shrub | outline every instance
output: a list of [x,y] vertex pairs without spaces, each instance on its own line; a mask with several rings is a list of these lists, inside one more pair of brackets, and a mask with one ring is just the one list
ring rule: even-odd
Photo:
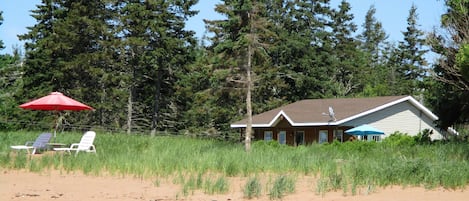
[[432,131],[428,129],[424,129],[423,131],[419,133],[415,136],[414,137],[415,142],[419,144],[427,144],[431,143],[431,139],[430,136],[432,133]]
[[388,137],[383,140],[383,143],[393,146],[412,146],[416,144],[416,143],[415,139],[411,136],[407,135],[408,134],[403,133],[396,131],[398,132],[396,132],[392,134]]

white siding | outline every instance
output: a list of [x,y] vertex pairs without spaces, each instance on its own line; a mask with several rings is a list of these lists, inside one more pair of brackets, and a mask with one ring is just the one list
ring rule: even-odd
[[368,124],[376,128],[385,132],[385,135],[382,137],[386,137],[393,133],[397,131],[413,136],[417,134],[425,129],[429,129],[433,131],[433,133],[430,137],[433,139],[441,139],[442,136],[438,128],[436,128],[432,120],[421,111],[407,101],[400,103],[384,109],[351,121],[344,123],[344,125],[351,126],[358,126],[364,124]]

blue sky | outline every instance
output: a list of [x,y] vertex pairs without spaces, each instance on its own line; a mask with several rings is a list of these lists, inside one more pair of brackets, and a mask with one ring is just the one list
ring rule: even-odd
[[[352,6],[352,12],[355,17],[354,21],[360,29],[364,21],[364,17],[371,5],[375,5],[377,11],[375,16],[383,25],[385,30],[389,35],[389,40],[397,42],[402,39],[402,32],[407,27],[406,20],[410,8],[413,2],[417,7],[417,12],[419,16],[419,20],[420,28],[425,31],[431,31],[433,27],[439,27],[440,17],[445,11],[443,0],[348,0]],[[22,48],[23,43],[18,40],[17,35],[27,33],[26,27],[34,25],[35,21],[30,15],[30,10],[35,9],[37,4],[41,2],[40,0],[0,0],[0,9],[3,13],[4,22],[0,27],[0,38],[4,43],[5,49],[1,50],[0,54],[11,53],[13,46],[17,45]],[[200,10],[198,15],[190,19],[187,25],[187,29],[196,31],[199,38],[204,34],[205,30],[203,19],[221,19],[222,17],[213,10],[216,4],[222,2],[217,0],[199,0],[199,4],[194,7],[194,10]],[[332,6],[336,7],[341,0],[332,0]]]

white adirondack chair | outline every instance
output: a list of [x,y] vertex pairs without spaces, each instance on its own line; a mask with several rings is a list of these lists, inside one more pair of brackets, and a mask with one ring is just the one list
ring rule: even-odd
[[80,151],[87,152],[95,153],[96,155],[96,149],[94,145],[93,144],[96,134],[94,131],[88,131],[86,132],[85,132],[81,139],[79,143],[74,143],[68,148],[54,148],[55,151],[63,151],[67,152],[71,154],[72,150],[73,151],[77,152],[74,154],[77,155]]

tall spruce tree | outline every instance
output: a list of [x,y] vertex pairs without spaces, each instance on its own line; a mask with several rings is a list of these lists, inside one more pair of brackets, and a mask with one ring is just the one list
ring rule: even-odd
[[[3,11],[0,11],[0,27],[3,23]],[[0,37],[0,50],[4,49],[5,48],[4,45],[3,41],[2,41]]]
[[[19,129],[21,125],[18,125],[18,102],[15,101],[15,96],[20,95],[17,91],[21,86],[21,78],[22,74],[20,70],[20,52],[18,48],[14,48],[13,55],[7,54],[0,54],[0,88],[3,90],[0,90],[0,102],[2,103],[0,107],[0,129],[6,130],[9,129]],[[0,29],[3,22],[2,10],[0,11]],[[0,37],[0,50],[5,49],[3,42]]]
[[[32,13],[38,23],[32,27],[28,33],[19,37],[26,42],[26,60],[24,68],[24,91],[28,98],[41,96],[51,91],[58,90],[92,105],[96,112],[73,115],[79,117],[86,114],[92,114],[92,118],[80,118],[77,122],[89,124],[93,122],[102,126],[120,129],[127,128],[130,132],[133,120],[130,116],[135,118],[148,128],[174,128],[178,125],[177,120],[181,112],[178,107],[178,101],[170,94],[174,94],[173,85],[177,81],[176,73],[194,58],[190,52],[194,43],[193,32],[184,30],[184,21],[196,13],[189,8],[198,1],[169,0],[165,1],[68,1],[44,0]],[[164,123],[157,123],[158,119],[153,117],[162,114]],[[135,107],[129,107],[136,99],[140,103]],[[160,105],[164,105],[163,110],[159,110]],[[122,108],[129,108],[126,113]]]
[[422,84],[421,83],[425,75],[426,68],[427,62],[424,56],[428,51],[423,49],[425,42],[424,31],[419,30],[417,9],[415,5],[413,5],[409,11],[409,15],[407,19],[407,30],[403,32],[404,37],[404,41],[400,42],[398,48],[399,53],[398,54],[398,67],[397,71],[399,79],[399,94],[418,95],[421,91]]
[[[91,122],[101,122],[97,119],[104,117],[99,107],[103,104],[102,99],[107,95],[100,93],[103,86],[100,79],[104,73],[104,68],[109,61],[104,55],[104,41],[109,38],[109,32],[107,24],[108,19],[107,5],[105,1],[67,1],[43,0],[33,12],[33,17],[37,20],[37,24],[29,28],[29,33],[19,36],[20,40],[25,40],[26,58],[24,69],[24,92],[30,98],[43,96],[52,91],[59,91],[85,102],[98,110],[94,113],[81,113],[69,118],[76,117],[73,122],[80,124],[91,124]],[[86,114],[89,118],[81,118]]]
[[388,37],[386,33],[383,29],[382,24],[375,17],[376,9],[373,4],[367,12],[365,16],[365,21],[363,25],[363,31],[358,37],[361,41],[361,48],[364,53],[364,58],[368,61],[365,66],[363,73],[367,75],[366,79],[362,79],[364,87],[363,95],[368,96],[375,96],[388,95],[389,92],[386,81],[389,74],[389,70],[386,66],[386,59],[384,59],[385,54],[382,52],[387,48],[389,48],[389,44],[387,44],[386,40]]
[[57,18],[57,13],[58,11],[57,4],[50,0],[44,0],[37,6],[37,10],[32,10],[32,16],[38,23],[31,27],[27,27],[28,33],[19,36],[19,40],[25,40],[25,62],[23,71],[24,73],[23,83],[24,83],[23,93],[26,97],[22,101],[36,97],[39,97],[54,90],[59,90],[58,83],[56,81],[58,76],[61,74],[57,59],[58,51],[57,47],[55,46],[56,40],[54,29],[54,24]]
[[227,20],[211,21],[207,21],[211,31],[215,33],[213,40],[214,44],[212,48],[219,57],[223,58],[223,62],[215,64],[221,69],[226,69],[225,79],[230,80],[227,84],[244,89],[245,93],[245,98],[246,114],[248,120],[244,139],[246,151],[250,151],[251,146],[252,128],[252,102],[253,80],[255,69],[265,64],[260,61],[266,61],[265,47],[271,37],[265,15],[265,7],[262,2],[254,0],[232,0],[226,1],[222,4],[217,5],[216,11],[226,15]]
[[362,41],[362,45],[364,50],[366,50],[370,55],[372,64],[378,64],[381,51],[385,41],[388,37],[383,28],[382,24],[375,17],[376,9],[373,4],[367,12],[365,16],[365,21],[363,25],[363,31],[359,37]]
[[0,90],[0,102],[2,103],[0,107],[0,129],[8,130],[9,129],[18,129],[22,128],[20,122],[20,116],[18,106],[21,103],[16,100],[16,97],[21,97],[20,91],[22,84],[21,58],[20,51],[18,47],[13,49],[13,55],[7,54],[0,55],[0,88],[3,90]]
[[[59,61],[58,57],[61,53],[60,47],[55,45],[58,39],[57,34],[54,34],[55,24],[58,18],[59,8],[57,1],[48,0],[44,0],[38,5],[36,9],[31,11],[31,16],[36,19],[36,24],[31,27],[27,27],[28,31],[26,34],[18,35],[19,39],[25,41],[25,60],[21,70],[23,73],[22,81],[24,86],[18,92],[23,95],[16,98],[19,103],[23,103],[29,100],[46,95],[52,91],[58,91],[63,89],[60,85],[60,81],[63,74],[59,65]],[[41,112],[26,112],[23,117],[23,121],[30,121],[35,123],[29,126],[38,126],[42,129],[52,126],[49,122],[53,122],[51,116]]]
[[339,9],[332,12],[332,21],[331,25],[333,36],[332,38],[333,42],[333,49],[336,50],[332,52],[336,61],[333,64],[332,68],[336,69],[333,78],[335,87],[334,92],[335,96],[343,97],[348,95],[352,95],[362,90],[363,86],[361,82],[366,76],[362,73],[365,62],[362,51],[359,48],[359,41],[352,35],[357,31],[357,27],[353,22],[353,14],[350,13],[351,6],[348,2],[342,1],[339,5]]
[[123,42],[120,46],[124,56],[121,60],[124,72],[131,78],[125,87],[128,91],[127,118],[128,133],[132,124],[132,117],[136,116],[137,125],[150,127],[152,136],[158,130],[178,130],[178,120],[182,114],[178,107],[180,103],[174,96],[175,91],[174,87],[178,79],[177,75],[185,69],[187,65],[194,60],[193,49],[195,43],[193,31],[184,30],[185,22],[187,18],[196,14],[191,8],[198,1],[166,0],[151,1],[130,0],[119,2],[120,14],[119,34]]
[[334,51],[331,39],[333,35],[330,30],[331,18],[332,13],[329,0],[321,0],[319,1],[271,1],[270,7],[269,20],[275,25],[273,31],[278,35],[278,39],[275,44],[270,49],[269,53],[272,59],[272,63],[278,70],[278,75],[282,80],[273,83],[278,83],[276,89],[278,96],[283,98],[287,102],[291,102],[308,98],[320,98],[333,96],[333,78],[335,69],[330,67],[336,61],[332,55]]

